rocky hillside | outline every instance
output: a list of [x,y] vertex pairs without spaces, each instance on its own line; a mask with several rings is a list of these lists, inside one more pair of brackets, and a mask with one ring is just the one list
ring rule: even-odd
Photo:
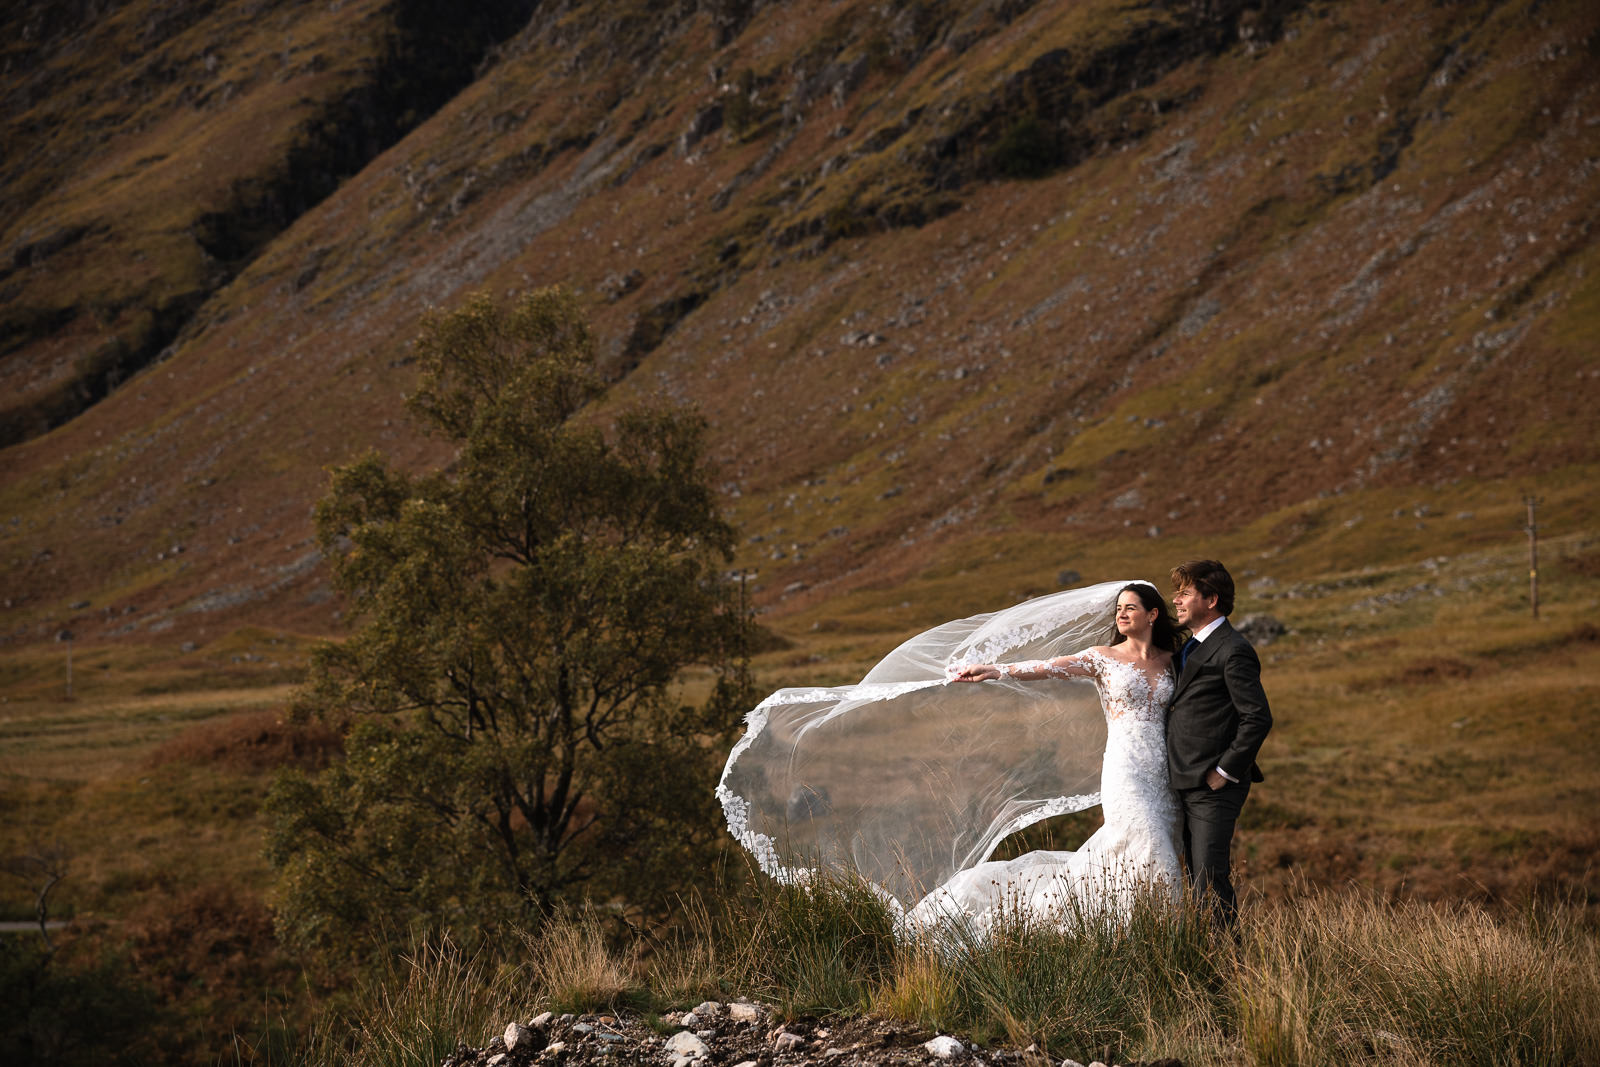
[[[244,620],[322,631],[337,613],[310,537],[309,511],[333,465],[374,446],[409,464],[439,458],[401,414],[418,316],[479,287],[500,294],[560,282],[588,302],[619,397],[653,393],[701,405],[762,602],[780,611],[874,587],[1026,537],[1044,559],[1171,557],[1230,537],[1333,567],[1509,537],[1521,491],[1545,493],[1551,524],[1590,527],[1600,383],[1600,251],[1600,8],[1586,1],[1256,0],[717,1],[484,2],[466,22],[419,0],[78,2],[10,5],[5,18],[0,176],[0,635],[15,645],[73,628],[80,639],[207,640]],[[1478,521],[1426,522],[1465,501],[1479,500]]]

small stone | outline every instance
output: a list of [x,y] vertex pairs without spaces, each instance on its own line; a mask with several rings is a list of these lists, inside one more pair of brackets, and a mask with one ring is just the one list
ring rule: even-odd
[[722,1006],[718,1002],[706,1001],[696,1006],[693,1010],[694,1014],[699,1015],[702,1019],[715,1017],[721,1012]]
[[733,1066],[736,1067],[756,1067],[757,1060],[745,1060]]
[[930,1053],[941,1059],[951,1059],[966,1050],[959,1040],[947,1035],[940,1035],[925,1043],[923,1047]]
[[507,1053],[497,1053],[487,1060],[488,1067],[497,1067],[508,1059]]
[[728,1004],[727,1009],[731,1020],[741,1023],[753,1023],[758,1021],[760,1017],[760,1009],[754,1004],[739,1002]]
[[1109,1067],[1101,1061],[1092,1061],[1087,1067]]
[[802,1036],[784,1031],[780,1031],[773,1039],[774,1050],[778,1052],[784,1052],[793,1050],[803,1045],[806,1041]]
[[681,1025],[688,1029],[696,1029],[702,1021],[699,1015],[696,1011],[690,1011],[683,1014],[680,1021]]
[[1250,614],[1241,619],[1235,628],[1254,646],[1265,646],[1287,633],[1287,626],[1270,614]]
[[548,1028],[554,1018],[554,1014],[549,1011],[545,1011],[534,1017],[528,1024],[530,1028],[537,1029],[543,1029]]
[[1062,1061],[1061,1067],[1084,1067],[1084,1065],[1078,1061],[1068,1058]]
[[696,1035],[704,1040],[709,1040],[717,1037],[717,1031],[713,1028],[705,1028],[694,1031]]
[[580,1022],[573,1024],[572,1029],[575,1033],[586,1034],[592,1032],[595,1028],[587,1023]]
[[543,1052],[547,1055],[557,1055],[563,1052],[566,1046],[565,1042],[559,1041],[555,1041],[546,1046]]
[[506,1027],[503,1038],[505,1046],[508,1051],[513,1051],[521,1045],[526,1045],[534,1036],[531,1030],[519,1023],[513,1022]]
[[703,1040],[695,1034],[685,1030],[673,1035],[666,1043],[665,1047],[668,1054],[687,1060],[694,1060],[704,1058],[709,1054],[710,1050]]

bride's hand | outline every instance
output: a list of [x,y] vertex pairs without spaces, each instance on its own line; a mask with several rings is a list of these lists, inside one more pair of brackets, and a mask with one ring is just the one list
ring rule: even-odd
[[969,664],[960,668],[953,677],[953,681],[964,682],[978,682],[998,679],[1003,675],[996,665],[988,664]]

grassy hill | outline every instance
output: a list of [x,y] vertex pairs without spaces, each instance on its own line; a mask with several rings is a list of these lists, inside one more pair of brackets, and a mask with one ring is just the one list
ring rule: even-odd
[[[786,642],[755,663],[762,685],[850,681],[909,632],[1080,581],[1162,575],[1178,557],[1215,554],[1241,578],[1240,614],[1270,612],[1289,632],[1262,652],[1278,722],[1240,840],[1248,886],[1273,895],[1297,878],[1431,898],[1503,901],[1561,892],[1592,903],[1600,560],[1594,511],[1599,330],[1600,10],[1576,0],[1461,3],[648,3],[491,5],[472,27],[439,28],[419,3],[169,5],[133,0],[112,9],[34,3],[8,12],[0,194],[0,723],[7,854],[61,843],[75,858],[57,907],[131,944],[174,991],[196,978],[246,1016],[260,1006],[237,990],[292,981],[270,968],[257,809],[271,767],[327,758],[327,742],[276,722],[310,641],[341,626],[309,523],[331,467],[373,447],[416,467],[444,457],[402,417],[419,315],[471,291],[571,285],[590,308],[617,399],[654,394],[701,406],[762,621]],[[234,945],[219,918],[213,952],[169,926],[173,909],[255,915],[253,948]],[[1543,617],[1528,612],[1524,495],[1541,498]],[[0,897],[9,918],[27,916],[36,884],[13,877]],[[65,701],[65,629],[73,633],[74,700]]]

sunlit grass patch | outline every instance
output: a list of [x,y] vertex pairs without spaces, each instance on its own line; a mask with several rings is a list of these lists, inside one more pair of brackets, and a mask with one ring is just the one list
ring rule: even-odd
[[1385,905],[1359,896],[1321,894],[1267,910],[1253,921],[1233,977],[1242,1048],[1256,1064],[1329,1064],[1389,1062],[1561,1064],[1592,1061],[1600,1052],[1600,1021],[1577,1006],[1600,998],[1600,971],[1595,931],[1577,926],[1574,913],[1557,907],[1497,921],[1476,908]]

